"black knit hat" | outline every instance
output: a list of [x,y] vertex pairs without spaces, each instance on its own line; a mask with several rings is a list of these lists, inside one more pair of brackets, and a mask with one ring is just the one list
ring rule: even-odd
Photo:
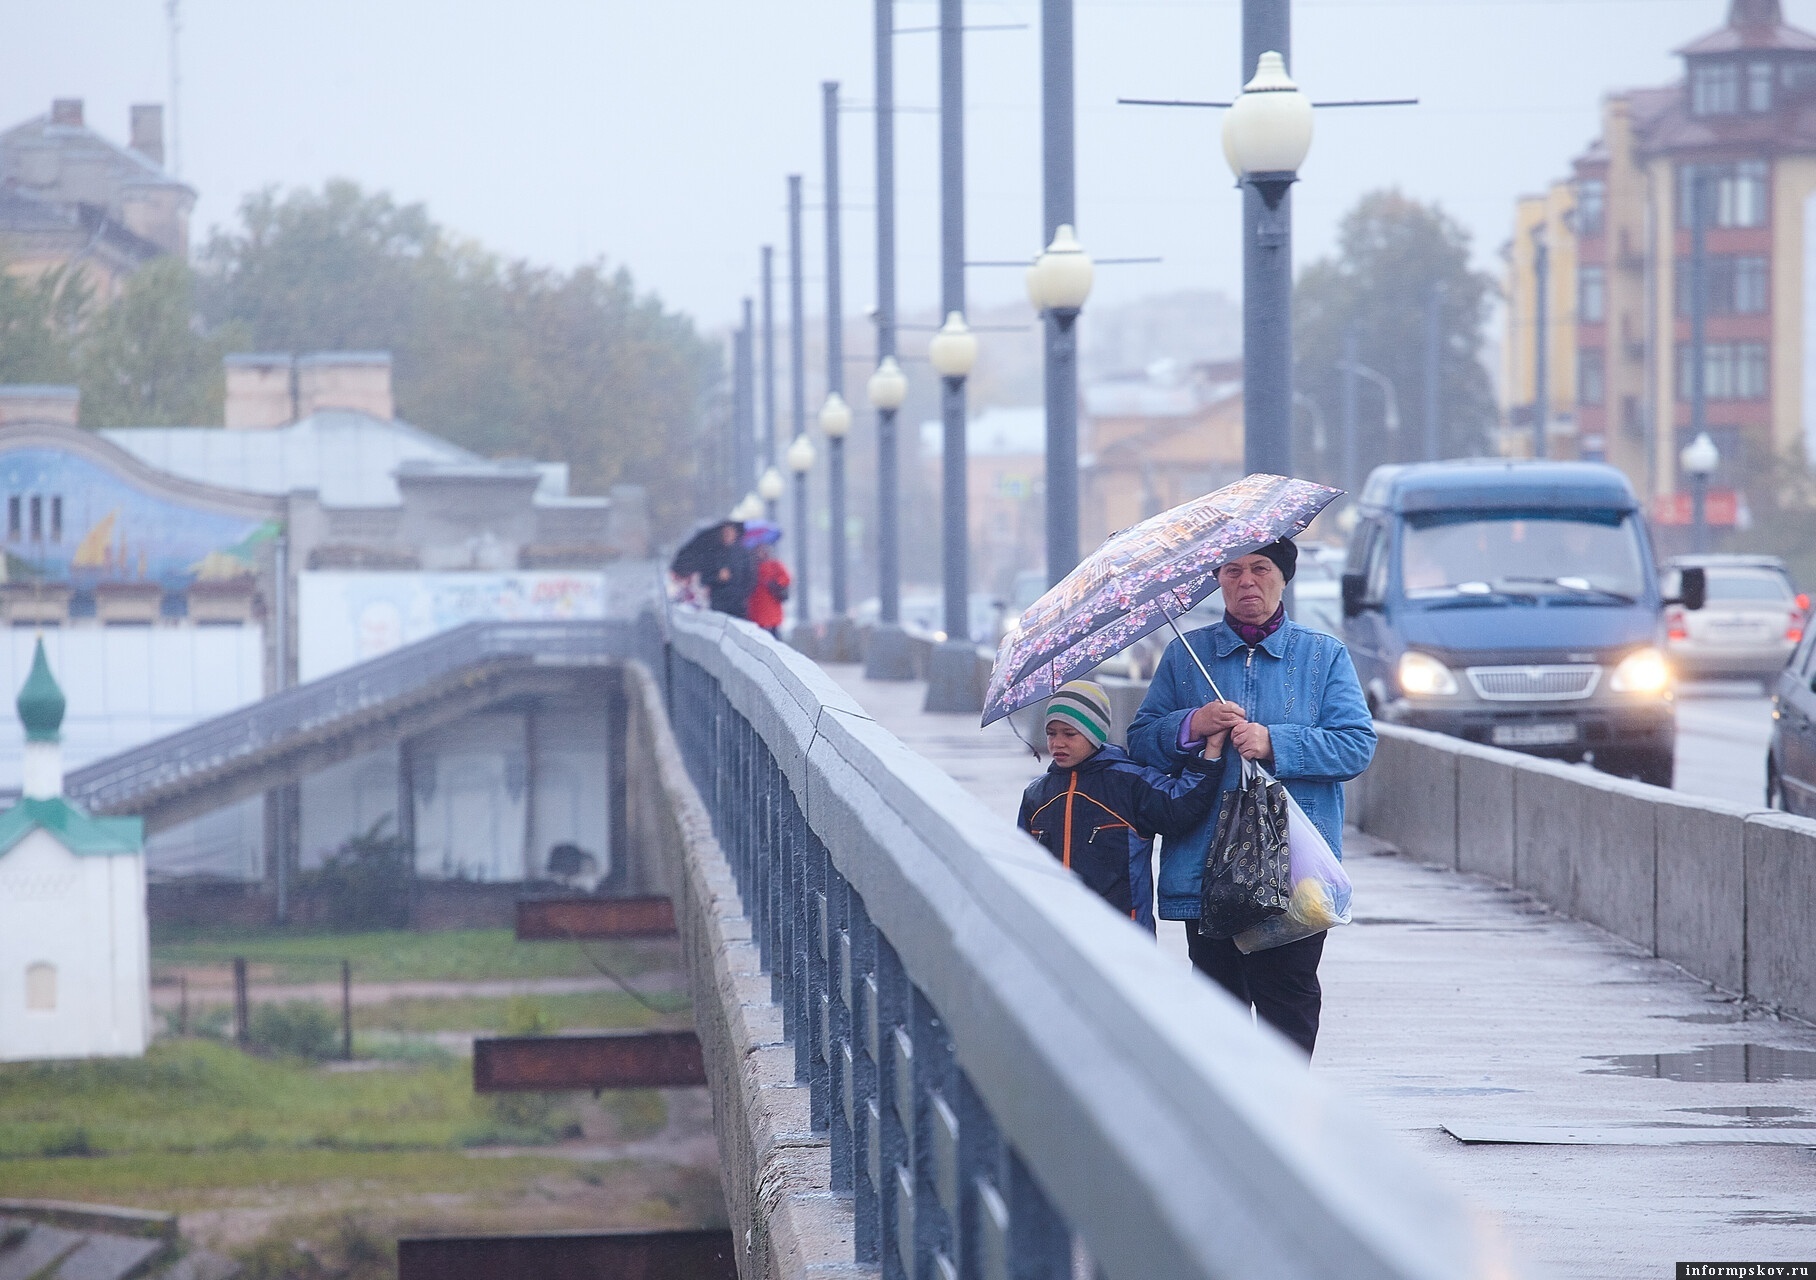
[[1272,561],[1281,572],[1284,579],[1289,583],[1295,575],[1298,550],[1296,544],[1289,539],[1281,539],[1275,542],[1242,554],[1245,555],[1261,555]]
[[1298,548],[1292,540],[1284,538],[1260,548],[1254,554],[1264,555],[1279,568],[1285,580],[1289,582],[1295,577]]

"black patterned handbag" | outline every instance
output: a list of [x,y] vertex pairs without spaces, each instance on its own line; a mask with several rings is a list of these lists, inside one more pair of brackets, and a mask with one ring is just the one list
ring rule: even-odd
[[1217,827],[1206,858],[1201,893],[1200,936],[1228,939],[1285,911],[1291,899],[1292,885],[1288,831],[1288,803],[1284,786],[1256,764],[1244,759],[1240,786],[1221,797]]

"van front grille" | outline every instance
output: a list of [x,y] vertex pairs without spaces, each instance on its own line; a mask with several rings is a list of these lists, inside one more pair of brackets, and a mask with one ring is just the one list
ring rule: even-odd
[[1592,696],[1603,669],[1598,665],[1561,665],[1553,666],[1468,667],[1466,674],[1478,696],[1489,701],[1557,701],[1581,699]]

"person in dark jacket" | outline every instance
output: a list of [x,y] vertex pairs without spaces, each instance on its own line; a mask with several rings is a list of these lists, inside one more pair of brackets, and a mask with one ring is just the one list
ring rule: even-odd
[[1102,687],[1090,681],[1075,681],[1062,686],[1047,705],[1046,733],[1052,764],[1024,793],[1018,824],[1113,907],[1152,934],[1155,930],[1153,907],[1152,844],[1154,835],[1177,836],[1201,823],[1218,800],[1218,762],[1204,759],[1185,762],[1178,778],[1133,763],[1121,748],[1107,742],[1111,727],[1111,706]]
[[741,618],[745,617],[748,599],[756,580],[755,562],[750,550],[743,541],[743,527],[728,521],[721,529],[721,541],[719,546],[707,549],[700,566],[700,578],[709,595],[711,609]]

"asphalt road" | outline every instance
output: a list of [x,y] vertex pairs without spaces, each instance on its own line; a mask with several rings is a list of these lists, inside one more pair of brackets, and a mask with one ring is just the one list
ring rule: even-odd
[[1677,720],[1676,790],[1752,806],[1762,806],[1764,793],[1764,763],[1771,730],[1770,701],[1755,682],[1710,682],[1683,686],[1679,693]]

